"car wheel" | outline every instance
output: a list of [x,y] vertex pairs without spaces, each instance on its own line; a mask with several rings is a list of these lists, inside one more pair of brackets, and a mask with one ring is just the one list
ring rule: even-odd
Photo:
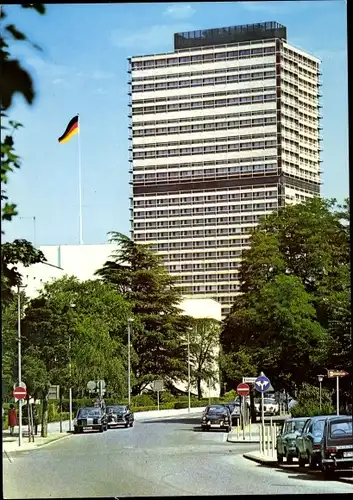
[[287,455],[286,460],[287,464],[292,464],[293,462],[293,457],[291,455]]
[[324,477],[325,480],[330,480],[334,479],[334,470],[330,469],[329,468],[324,466],[322,469],[322,470]]
[[74,427],[74,434],[75,434],[79,433],[79,429],[76,427]]
[[129,427],[129,423],[125,423],[125,428],[128,428]]
[[283,455],[281,455],[281,454],[277,452],[277,460],[278,464],[282,464],[283,462]]
[[104,431],[104,427],[102,424],[99,429],[99,432],[103,433]]
[[130,425],[130,427],[133,427],[134,426],[134,422],[131,422]]
[[311,470],[315,470],[317,466],[317,463],[315,458],[308,452],[307,453],[307,459],[309,466],[309,467]]
[[298,455],[298,461],[299,467],[304,467],[306,463],[306,462],[305,458],[302,457],[300,453]]

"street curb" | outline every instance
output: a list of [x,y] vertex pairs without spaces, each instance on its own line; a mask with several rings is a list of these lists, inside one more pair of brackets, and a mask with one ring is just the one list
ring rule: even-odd
[[58,437],[49,441],[48,442],[33,446],[33,447],[25,449],[21,448],[16,448],[10,451],[6,450],[3,446],[3,453],[6,453],[11,456],[11,454],[16,453],[21,453],[35,450],[44,447],[61,440],[71,437],[74,433],[66,433],[65,435],[61,436]]
[[247,444],[245,443],[254,444],[259,444],[260,442],[260,440],[246,440],[236,439],[232,439],[228,437],[227,438],[227,442],[236,444],[240,443],[241,444]]
[[258,457],[254,457],[253,455],[245,453],[244,455],[243,453],[243,457],[247,459],[266,466],[273,467],[274,465],[278,466],[277,460],[271,460],[263,459]]

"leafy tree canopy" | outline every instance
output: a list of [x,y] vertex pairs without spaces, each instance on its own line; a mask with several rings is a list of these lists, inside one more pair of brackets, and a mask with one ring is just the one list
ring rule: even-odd
[[188,319],[182,315],[178,306],[181,298],[180,290],[175,286],[176,282],[167,272],[160,258],[152,252],[149,246],[137,244],[123,234],[115,232],[111,234],[110,242],[117,245],[117,249],[109,260],[96,273],[104,282],[112,284],[132,305],[132,311],[134,319],[132,343],[138,356],[138,362],[134,367],[137,381],[133,391],[139,392],[151,381],[158,378],[162,378],[168,381],[185,376],[186,346],[182,343],[188,323]]

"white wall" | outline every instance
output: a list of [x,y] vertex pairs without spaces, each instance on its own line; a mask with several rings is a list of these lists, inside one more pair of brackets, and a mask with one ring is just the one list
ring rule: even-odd
[[47,259],[47,263],[39,263],[26,268],[20,265],[16,266],[23,277],[23,284],[27,285],[26,294],[31,298],[37,295],[42,289],[44,284],[65,275],[74,276],[83,281],[90,279],[97,279],[94,275],[95,271],[101,267],[111,256],[117,246],[109,243],[98,245],[61,245],[43,246],[39,247]]

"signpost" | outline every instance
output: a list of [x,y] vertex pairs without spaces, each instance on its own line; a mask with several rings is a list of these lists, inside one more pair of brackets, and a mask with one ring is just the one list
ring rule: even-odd
[[271,383],[269,379],[261,372],[261,375],[256,379],[255,383],[255,387],[257,391],[261,393],[261,407],[262,439],[262,451],[264,454],[265,450],[265,445],[264,447],[265,441],[265,435],[264,414],[264,393],[271,387]]
[[153,381],[153,389],[156,393],[157,391],[157,406],[159,412],[159,405],[160,407],[159,398],[159,393],[162,391],[164,391],[164,381],[162,380],[157,380]]
[[14,387],[13,394],[14,397],[16,401],[19,401],[19,417],[18,421],[19,427],[19,446],[23,445],[22,444],[22,400],[26,399],[27,393],[26,383],[20,382],[18,386]]
[[348,375],[348,372],[346,372],[342,370],[328,370],[328,378],[332,378],[336,377],[336,412],[338,416],[339,414],[339,378]]
[[100,380],[97,382],[98,392],[99,398],[102,399],[103,395],[106,391],[105,390],[106,385],[104,380]]
[[96,391],[97,386],[96,381],[89,381],[86,386],[88,391],[91,393]]
[[250,389],[249,385],[245,383],[242,383],[237,386],[236,391],[239,396],[241,396],[242,400],[242,419],[243,437],[244,442],[245,440],[245,428],[246,408],[246,402],[245,398],[248,394],[249,396]]

